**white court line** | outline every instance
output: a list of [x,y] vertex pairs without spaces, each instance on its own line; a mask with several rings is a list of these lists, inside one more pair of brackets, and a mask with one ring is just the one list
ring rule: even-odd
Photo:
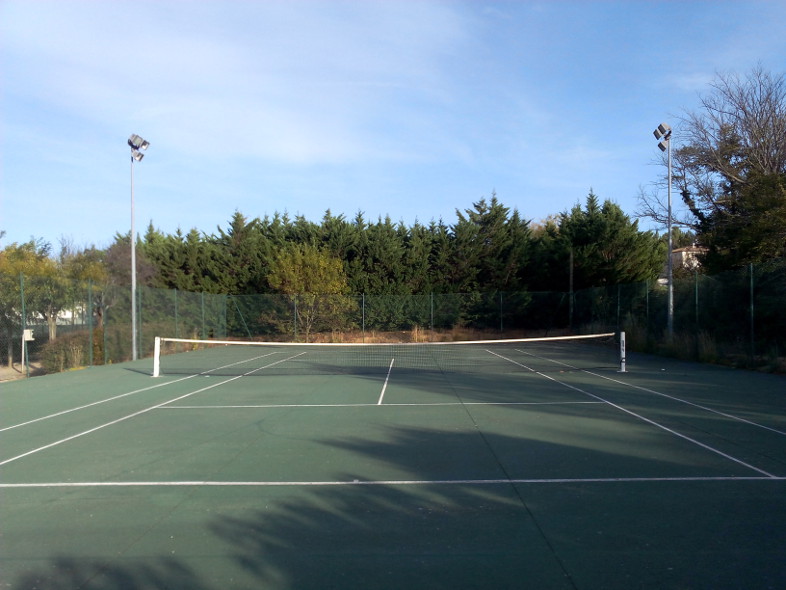
[[384,396],[390,377],[395,359],[392,357],[390,364],[384,383],[382,389],[377,405],[382,405],[383,400]]
[[[356,407],[375,407],[381,404],[355,403],[348,403],[344,404],[275,404],[221,405],[187,405],[167,406],[157,409],[168,410],[248,409],[287,408],[323,408]],[[573,405],[604,404],[600,401],[564,401],[562,402],[441,402],[419,403],[390,403],[382,404],[386,407],[419,407],[442,406],[520,406],[543,405]]]
[[212,480],[178,481],[99,482],[51,482],[29,483],[0,483],[0,489],[63,488],[94,487],[209,487],[281,487],[286,486],[299,487],[338,486],[411,486],[434,485],[499,485],[522,484],[573,484],[657,482],[723,482],[786,481],[786,477],[773,477],[751,476],[742,477],[726,476],[698,476],[696,477],[626,477],[594,478],[525,478],[442,480],[369,480],[337,481],[218,481]]
[[257,371],[262,370],[304,354],[304,353],[292,356],[242,374],[199,389],[133,413],[109,422],[32,450],[8,459],[0,461],[0,466],[2,466],[38,452],[51,448],[124,421],[146,413],[166,405],[222,385],[252,374]]
[[510,359],[492,351],[488,350],[489,353],[530,371],[549,380],[568,388],[601,401],[619,410],[656,427],[727,459],[771,478],[775,478],[776,476],[708,445],[634,412],[601,397],[569,384],[558,380],[546,374],[542,373],[514,360]]
[[516,349],[518,352],[576,370],[625,386],[656,395],[706,411],[721,416],[782,435],[786,436],[786,432],[771,427],[731,414],[721,411],[658,391],[640,386],[604,375],[585,369],[580,368],[558,360],[540,356],[520,349]]
[[586,373],[623,385],[649,393],[663,397],[718,415],[756,427],[770,431],[774,433],[786,436],[786,432],[731,414],[717,410],[661,392],[608,377],[594,372],[585,370]]
[[161,383],[122,394],[94,402],[81,406],[65,410],[0,429],[0,433],[5,431],[32,424],[98,405],[119,399],[131,395],[170,385],[176,383],[199,376],[203,376],[215,371],[223,369],[252,360],[255,360],[269,356],[269,353],[255,358],[236,362],[213,369],[201,373],[179,378],[169,382]]
[[195,377],[198,375],[190,375],[170,382],[162,383],[129,392],[105,399],[97,401],[81,406],[65,410],[55,413],[3,428],[0,428],[0,432],[2,432],[60,416],[112,401],[131,395],[143,392]]

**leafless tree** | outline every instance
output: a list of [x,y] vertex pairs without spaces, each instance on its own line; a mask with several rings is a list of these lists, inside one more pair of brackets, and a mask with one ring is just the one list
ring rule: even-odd
[[[678,196],[688,208],[690,215],[679,219],[678,223],[698,228],[709,219],[721,215],[733,215],[736,196],[754,179],[786,173],[786,78],[784,74],[774,75],[758,66],[743,78],[734,73],[718,74],[710,85],[710,92],[700,98],[701,109],[681,115],[675,137],[680,145],[673,153],[673,177]],[[665,222],[665,207],[659,191],[649,193],[642,190],[639,196],[640,207],[637,215]]]

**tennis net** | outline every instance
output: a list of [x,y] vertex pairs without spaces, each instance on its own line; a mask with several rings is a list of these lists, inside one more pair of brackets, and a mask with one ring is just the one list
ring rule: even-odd
[[624,333],[606,333],[591,335],[449,342],[385,343],[297,343],[203,340],[156,337],[153,376],[186,374],[231,376],[309,374],[385,374],[391,371],[478,373],[540,372],[574,370],[607,367],[625,371]]

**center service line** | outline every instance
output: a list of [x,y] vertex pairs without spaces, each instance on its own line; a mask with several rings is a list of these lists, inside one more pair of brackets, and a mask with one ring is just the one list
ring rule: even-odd
[[384,396],[389,380],[392,370],[395,359],[392,357],[390,364],[383,386],[377,405],[382,405]]

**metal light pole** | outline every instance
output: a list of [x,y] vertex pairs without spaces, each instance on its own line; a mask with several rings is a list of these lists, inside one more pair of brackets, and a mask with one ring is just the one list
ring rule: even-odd
[[669,338],[673,337],[673,321],[674,311],[673,290],[672,229],[672,160],[671,143],[672,129],[667,123],[661,123],[654,131],[655,138],[659,140],[658,146],[662,151],[668,151],[668,181],[667,192],[668,196],[667,215],[667,237],[668,241],[667,264],[667,333]]
[[137,360],[138,356],[137,333],[137,321],[136,314],[137,310],[136,299],[136,258],[135,245],[136,237],[135,235],[134,212],[133,166],[135,161],[140,162],[145,155],[141,152],[149,148],[149,142],[137,135],[133,134],[128,140],[128,144],[131,149],[131,234],[130,238],[131,244],[131,311],[132,333],[132,360]]

